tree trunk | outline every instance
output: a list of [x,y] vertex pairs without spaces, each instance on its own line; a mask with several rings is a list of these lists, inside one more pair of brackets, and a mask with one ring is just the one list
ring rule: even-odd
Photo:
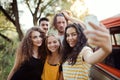
[[17,1],[15,0],[13,0],[13,12],[15,16],[15,24],[17,32],[18,32],[20,41],[22,40],[23,36],[23,35],[19,22],[19,15],[18,10]]

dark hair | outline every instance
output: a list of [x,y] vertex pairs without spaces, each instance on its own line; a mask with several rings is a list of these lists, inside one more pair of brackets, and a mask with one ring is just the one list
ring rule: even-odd
[[[66,27],[64,37],[63,44],[63,46],[64,44],[63,49],[62,61],[63,63],[67,60],[69,60],[69,64],[74,65],[76,62],[77,57],[80,52],[81,52],[82,48],[86,45],[87,41],[87,40],[83,32],[83,27],[82,29],[81,25],[77,24],[73,23],[75,24],[70,24]],[[67,29],[72,27],[75,28],[78,35],[78,41],[74,47],[73,48],[69,46],[69,45],[66,40],[67,35],[66,34]]]
[[45,17],[41,17],[43,18],[40,18],[39,23],[40,26],[41,21],[49,21],[49,19]]
[[56,25],[57,22],[57,17],[59,16],[64,17],[68,25],[68,21],[65,17],[63,13],[59,13],[55,15],[53,19],[53,24],[52,24],[55,30],[57,26],[57,23]]

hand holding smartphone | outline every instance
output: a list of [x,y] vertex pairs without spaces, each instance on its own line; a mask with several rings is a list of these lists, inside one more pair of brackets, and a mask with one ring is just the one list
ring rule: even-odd
[[[101,25],[100,24],[96,16],[92,15],[88,15],[90,16],[86,16],[84,21],[86,26],[87,30],[91,30],[92,31],[96,29],[93,29],[92,25],[91,27],[89,23],[90,22],[91,22],[97,26]],[[88,42],[91,47],[95,48],[96,46],[92,44],[89,43],[93,40],[89,39],[88,38]],[[96,36],[93,34],[89,34],[89,36],[94,36],[92,37]]]

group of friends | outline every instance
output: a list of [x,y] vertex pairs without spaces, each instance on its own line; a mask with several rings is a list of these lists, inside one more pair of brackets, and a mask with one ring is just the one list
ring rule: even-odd
[[[76,19],[71,16],[65,11],[58,13],[54,16],[53,23],[54,28],[58,31],[58,35],[51,34],[47,34],[49,29],[49,20],[45,17],[40,19],[39,22],[39,26],[30,28],[26,33],[16,51],[16,56],[15,60],[14,65],[9,74],[7,80],[89,80],[89,76],[91,65],[95,64],[102,61],[111,53],[112,49],[109,31],[104,25],[100,23],[100,26],[98,26],[93,23],[89,22],[89,23],[94,29],[93,31],[87,30],[86,27],[82,21]],[[96,51],[93,52],[93,49],[88,45],[91,44],[95,45],[99,47]],[[91,39],[89,43],[88,44],[88,39]]]

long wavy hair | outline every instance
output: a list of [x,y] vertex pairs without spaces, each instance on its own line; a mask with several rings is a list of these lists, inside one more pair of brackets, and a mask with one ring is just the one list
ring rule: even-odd
[[31,28],[27,31],[25,36],[23,38],[16,52],[15,64],[14,65],[15,70],[17,70],[21,65],[23,63],[28,60],[29,61],[33,54],[33,43],[31,37],[32,32],[34,31],[38,31],[40,33],[40,37],[43,39],[42,44],[38,49],[38,54],[39,52],[38,57],[42,58],[43,62],[45,60],[46,54],[44,51],[45,51],[45,45],[44,47],[45,43],[44,44],[45,40],[45,37],[44,32],[41,31],[39,27],[33,27]]
[[55,37],[59,42],[60,44],[58,51],[59,56],[61,56],[62,49],[62,45],[60,39],[55,35],[51,34],[47,36],[45,42],[45,46],[47,54],[47,55],[51,55],[52,54],[50,50],[49,50],[47,46],[48,42],[48,38],[51,36]]
[[[70,65],[74,65],[76,62],[77,57],[79,53],[80,53],[84,46],[86,46],[87,42],[87,40],[83,32],[83,27],[82,29],[81,25],[75,23],[71,24],[70,24],[66,27],[64,37],[63,44],[64,46],[63,45],[63,50],[62,54],[63,52],[62,59],[63,64],[65,61],[68,61]],[[66,32],[67,30],[68,29],[72,27],[75,28],[76,31],[78,36],[77,38],[78,38],[76,45],[74,47],[70,47],[66,40],[67,36]]]

